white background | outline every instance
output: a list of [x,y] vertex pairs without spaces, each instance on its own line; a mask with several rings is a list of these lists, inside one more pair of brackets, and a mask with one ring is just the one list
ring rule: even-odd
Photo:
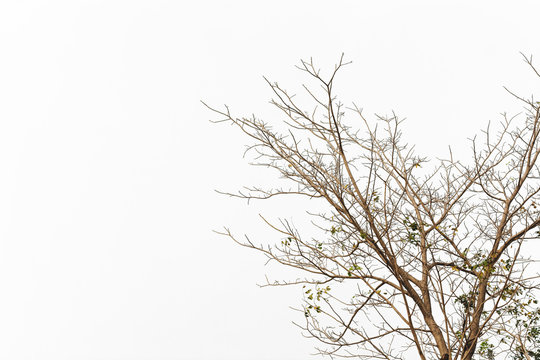
[[540,57],[539,1],[116,1],[1,1],[0,6],[0,359],[40,359],[306,359],[315,344],[303,338],[291,322],[303,317],[288,308],[300,304],[300,288],[260,288],[255,284],[288,275],[263,263],[265,259],[211,232],[227,224],[237,233],[272,240],[273,235],[259,223],[257,214],[303,216],[302,203],[277,201],[251,205],[213,193],[215,188],[230,191],[273,178],[274,173],[248,167],[242,155],[246,140],[231,126],[210,124],[215,117],[200,105],[200,98],[218,107],[227,102],[235,114],[273,116],[268,104],[270,93],[261,76],[265,75],[295,92],[305,78],[292,66],[311,56],[324,69],[330,69],[343,51],[352,62],[340,75],[335,88],[345,102],[356,101],[368,115],[393,111],[408,119],[404,128],[408,141],[415,144],[419,153],[432,157],[444,154],[450,143],[457,155],[467,155],[468,139],[504,111],[514,114],[521,106],[503,91],[503,84],[523,95],[538,94],[539,85],[519,56],[520,51]]

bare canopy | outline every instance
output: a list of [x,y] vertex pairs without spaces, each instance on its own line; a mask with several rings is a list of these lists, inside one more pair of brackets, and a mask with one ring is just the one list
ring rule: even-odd
[[[264,199],[283,195],[304,196],[325,201],[327,210],[310,214],[319,236],[306,236],[307,229],[299,229],[283,219],[276,223],[264,219],[276,235],[276,244],[267,246],[257,245],[249,239],[238,239],[226,228],[222,233],[242,245],[264,253],[271,260],[303,271],[302,279],[277,284],[304,284],[302,310],[305,316],[304,333],[321,341],[320,353],[333,356],[390,359],[472,359],[480,356],[489,359],[540,359],[540,314],[534,294],[537,278],[528,274],[527,266],[532,260],[523,256],[522,247],[527,240],[539,238],[540,212],[540,169],[537,162],[540,151],[540,103],[511,94],[524,104],[525,112],[515,117],[503,116],[502,121],[472,140],[472,156],[466,161],[454,158],[451,151],[447,159],[431,160],[418,155],[402,140],[401,121],[395,115],[368,119],[356,104],[346,108],[332,93],[336,76],[345,64],[342,57],[331,74],[325,78],[311,61],[302,61],[299,67],[317,86],[302,86],[314,106],[306,113],[294,97],[276,83],[267,82],[275,94],[271,103],[282,112],[285,131],[279,131],[256,117],[234,117],[228,109],[209,108],[222,117],[218,122],[232,123],[252,140],[255,163],[275,169],[292,184],[290,188],[261,189],[257,186],[233,195],[249,199]],[[530,58],[524,57],[536,76],[540,77]]]

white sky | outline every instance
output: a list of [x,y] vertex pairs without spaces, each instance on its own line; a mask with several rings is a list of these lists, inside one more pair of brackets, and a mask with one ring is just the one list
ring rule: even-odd
[[257,213],[303,217],[303,210],[296,201],[250,204],[214,194],[213,189],[231,190],[269,180],[275,174],[248,167],[242,157],[244,138],[229,126],[209,124],[212,115],[199,104],[201,98],[213,105],[229,104],[235,114],[271,114],[267,101],[271,94],[261,78],[263,74],[296,91],[304,78],[293,67],[299,59],[313,57],[323,68],[332,66],[342,52],[354,63],[344,70],[335,87],[345,101],[356,101],[368,114],[395,112],[406,118],[406,138],[417,145],[418,152],[432,157],[444,154],[450,143],[458,155],[466,153],[467,139],[504,111],[514,113],[521,109],[503,90],[503,84],[527,96],[540,88],[519,56],[520,51],[540,57],[539,1],[158,1],[42,1],[0,0],[0,359],[81,359],[307,359],[314,343],[303,338],[291,322],[303,317],[288,308],[300,304],[299,288],[258,289],[266,274],[275,279],[286,274],[264,266],[264,258],[210,232],[228,224],[238,235],[247,232],[255,239],[273,236],[258,220]]

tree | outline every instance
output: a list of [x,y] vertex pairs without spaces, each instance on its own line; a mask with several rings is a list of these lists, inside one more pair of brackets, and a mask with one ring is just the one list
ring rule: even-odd
[[[271,260],[303,271],[305,278],[268,285],[303,285],[304,333],[323,342],[320,354],[348,357],[392,359],[414,358],[427,359],[472,359],[477,356],[488,359],[540,359],[540,314],[534,294],[537,277],[529,274],[527,267],[532,261],[521,252],[527,240],[540,237],[540,169],[537,162],[540,154],[540,103],[511,94],[526,106],[522,116],[504,116],[495,131],[489,125],[480,137],[471,140],[472,155],[469,163],[454,158],[451,149],[447,159],[432,161],[417,155],[402,139],[401,120],[395,115],[368,120],[357,105],[347,108],[334,97],[333,89],[336,76],[345,64],[342,58],[326,79],[310,60],[297,67],[320,86],[302,86],[315,106],[312,112],[303,111],[294,97],[276,83],[267,82],[274,94],[271,104],[282,112],[285,131],[281,132],[256,117],[234,117],[226,106],[223,110],[208,107],[222,118],[216,121],[233,124],[255,142],[248,150],[254,152],[255,164],[275,169],[292,184],[290,188],[263,189],[257,186],[232,195],[246,199],[265,199],[283,195],[304,196],[325,201],[327,212],[310,213],[317,236],[306,236],[289,221],[282,219],[275,223],[262,218],[278,234],[279,240],[272,246],[257,245],[248,238],[240,240],[226,228],[222,233],[242,245],[263,253]],[[540,77],[530,58],[523,57],[536,75]]]

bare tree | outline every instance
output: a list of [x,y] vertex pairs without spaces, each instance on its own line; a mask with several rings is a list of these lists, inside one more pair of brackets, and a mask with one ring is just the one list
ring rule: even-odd
[[[489,359],[540,359],[540,314],[534,294],[537,278],[526,269],[534,261],[523,255],[522,249],[527,240],[539,237],[540,213],[540,169],[537,163],[540,152],[540,103],[511,94],[525,105],[525,113],[512,117],[504,116],[494,131],[490,125],[480,136],[471,140],[472,152],[469,164],[454,158],[451,149],[447,159],[432,161],[418,155],[402,140],[401,121],[395,115],[368,120],[357,106],[345,107],[334,96],[333,89],[336,76],[345,64],[342,57],[331,74],[325,78],[312,62],[302,61],[298,68],[319,85],[302,87],[313,103],[313,111],[303,111],[294,97],[276,83],[267,82],[274,94],[273,105],[282,112],[286,131],[281,132],[256,117],[234,117],[226,106],[223,110],[209,108],[224,118],[217,121],[233,124],[252,139],[255,164],[275,169],[291,183],[291,188],[262,189],[257,187],[232,195],[247,199],[265,199],[282,195],[305,196],[322,200],[328,205],[325,213],[310,213],[318,236],[306,236],[289,221],[282,219],[275,223],[262,218],[276,233],[278,240],[274,245],[257,245],[248,238],[240,241],[226,228],[222,233],[242,245],[263,252],[270,260],[304,271],[304,278],[269,285],[303,284],[305,293],[302,305],[305,316],[304,331],[324,344],[320,354],[347,357],[393,359],[472,359],[479,356]],[[523,57],[539,78],[531,58]]]

